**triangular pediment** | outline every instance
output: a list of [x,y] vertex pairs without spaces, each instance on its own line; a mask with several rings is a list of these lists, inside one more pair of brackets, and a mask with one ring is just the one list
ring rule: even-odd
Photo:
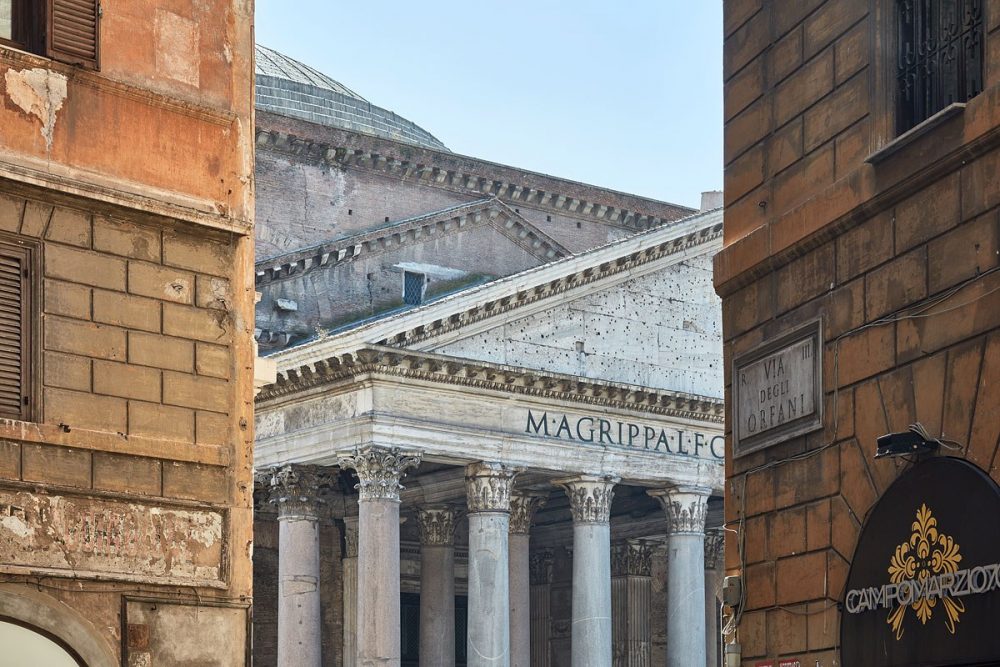
[[598,287],[573,289],[543,308],[511,309],[477,327],[470,326],[411,347],[451,357],[467,359],[694,394],[721,397],[722,381],[721,306],[712,284],[712,256],[718,247],[708,244],[701,253]]
[[[292,367],[373,344],[473,358],[544,370],[546,354],[559,356],[563,370],[590,377],[654,386],[669,383],[672,390],[716,394],[721,386],[721,341],[718,329],[718,303],[711,285],[711,258],[721,246],[722,210],[697,214],[666,227],[638,234],[598,248],[450,295],[434,303],[372,321],[347,331],[275,354],[280,367]],[[656,357],[660,371],[648,368],[626,380],[623,369],[641,355]],[[596,346],[604,326],[624,350],[615,354],[601,354],[608,346]],[[701,371],[681,377],[662,369],[682,366]],[[588,363],[573,367],[574,355],[581,355]],[[522,343],[537,347],[533,352],[518,351]],[[598,363],[604,355],[612,361]]]

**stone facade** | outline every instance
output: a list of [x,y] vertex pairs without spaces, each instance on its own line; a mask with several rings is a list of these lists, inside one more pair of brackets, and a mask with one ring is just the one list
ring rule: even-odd
[[[212,2],[178,9],[176,4],[152,1],[111,7],[99,17],[99,69],[87,69],[0,45],[0,228],[4,241],[35,249],[26,272],[25,326],[28,340],[21,379],[30,390],[22,417],[0,422],[0,542],[8,546],[0,561],[0,616],[42,631],[78,653],[88,665],[168,664],[182,643],[188,660],[208,665],[244,665],[248,653],[251,591],[253,388],[252,312],[253,215],[251,106],[252,16],[244,2]],[[202,620],[195,626],[184,620],[194,612]]]
[[743,666],[792,655],[811,665],[839,665],[839,606],[861,526],[872,505],[912,463],[902,458],[874,458],[877,437],[920,423],[932,437],[948,441],[937,454],[962,457],[998,479],[996,399],[1000,317],[997,214],[1000,203],[1000,4],[981,2],[984,63],[981,93],[902,136],[896,133],[894,4],[889,2],[769,2],[732,0],[725,3],[725,248],[715,257],[715,285],[723,300],[727,401],[733,401],[732,360],[821,316],[823,423],[820,428],[737,458],[727,451],[725,570],[742,576],[746,599],[736,613],[736,633],[727,639],[740,645]]

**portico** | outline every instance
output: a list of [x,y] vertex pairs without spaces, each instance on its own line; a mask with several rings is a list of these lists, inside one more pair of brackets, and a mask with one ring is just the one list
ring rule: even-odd
[[[342,651],[356,651],[357,665],[401,665],[407,653],[399,638],[400,592],[419,595],[419,654],[426,665],[532,665],[532,650],[554,665],[647,665],[653,648],[650,563],[656,551],[667,552],[667,664],[704,664],[706,652],[705,620],[715,612],[705,606],[704,532],[711,494],[718,492],[722,471],[716,456],[722,414],[718,401],[678,393],[645,391],[612,383],[532,373],[488,363],[442,359],[439,355],[371,346],[317,365],[323,373],[300,373],[275,385],[262,405],[256,466],[284,480],[291,471],[324,469],[339,480],[342,499],[329,517],[349,534],[342,554]],[[556,553],[571,575],[567,599],[530,562]],[[465,661],[456,660],[455,595],[468,599]],[[568,602],[568,653],[561,644],[559,616]],[[279,541],[279,563],[303,550]],[[539,647],[538,627],[549,628],[549,647]],[[297,614],[319,614],[315,605]],[[287,613],[279,606],[278,628]],[[313,473],[293,476],[300,484]],[[356,539],[357,556],[348,550]],[[550,591],[542,601],[541,585]]]

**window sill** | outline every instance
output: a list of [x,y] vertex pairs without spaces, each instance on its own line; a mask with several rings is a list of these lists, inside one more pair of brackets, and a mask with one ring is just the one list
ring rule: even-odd
[[866,158],[865,162],[870,164],[877,165],[896,153],[912,144],[925,135],[948,120],[963,113],[967,103],[953,103],[934,114],[909,130],[905,132]]

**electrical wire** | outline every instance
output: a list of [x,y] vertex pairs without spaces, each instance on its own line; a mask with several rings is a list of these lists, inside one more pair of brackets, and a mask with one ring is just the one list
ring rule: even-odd
[[[741,474],[742,480],[739,515],[736,529],[724,526],[724,530],[736,533],[737,550],[741,575],[746,569],[745,539],[747,482],[750,475],[767,469],[813,457],[840,443],[837,438],[839,431],[839,358],[841,341],[868,329],[914,319],[924,319],[956,311],[1000,291],[1000,286],[991,289],[968,300],[945,309],[932,312],[927,312],[959,293],[968,286],[1000,271],[999,265],[967,279],[941,293],[844,332],[834,339],[833,431],[829,442],[817,448],[750,468]],[[746,585],[740,588],[740,599],[736,607],[731,609],[726,626],[722,629],[723,637],[737,633],[746,603]],[[921,423],[910,424],[909,429],[921,435],[926,440],[939,443],[943,447],[955,451],[963,451],[965,446],[956,441],[945,438],[943,433],[937,437],[932,437]],[[807,615],[821,613],[837,602],[821,609],[796,613]]]

